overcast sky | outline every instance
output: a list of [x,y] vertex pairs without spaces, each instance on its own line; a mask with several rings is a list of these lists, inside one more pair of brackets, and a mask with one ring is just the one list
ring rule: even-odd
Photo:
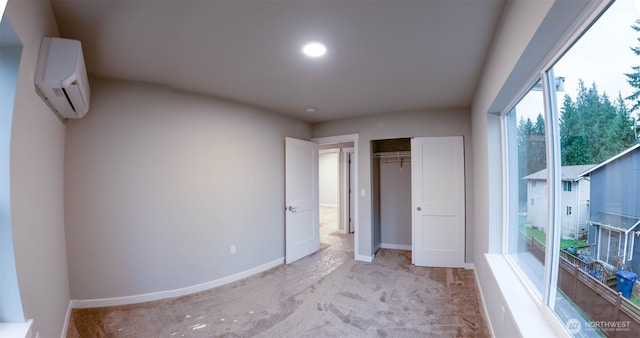
[[[627,82],[624,74],[631,72],[631,66],[640,66],[640,56],[635,55],[629,48],[633,46],[640,46],[640,34],[629,27],[639,18],[636,4],[640,5],[640,0],[617,0],[559,61],[554,67],[555,77],[565,77],[565,93],[561,93],[558,97],[558,104],[561,105],[564,94],[569,94],[574,100],[577,94],[578,82],[581,78],[589,88],[594,81],[601,95],[605,91],[612,101],[621,93],[623,97],[630,95],[633,89]],[[530,117],[534,122],[537,114],[542,112],[542,94],[538,92],[530,95],[519,103],[517,111],[519,116]]]

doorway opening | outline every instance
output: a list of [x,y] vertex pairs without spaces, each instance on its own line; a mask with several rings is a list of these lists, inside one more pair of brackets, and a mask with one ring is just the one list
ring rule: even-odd
[[412,189],[411,138],[400,138],[395,139],[375,140],[371,141],[372,163],[373,233],[374,252],[380,249],[390,249],[412,251]]
[[[338,216],[333,217],[338,219],[331,227],[324,231],[320,230],[321,234],[320,239],[322,249],[323,243],[327,243],[334,250],[338,250],[349,255],[357,260],[363,260],[364,256],[359,254],[358,236],[359,232],[358,214],[359,202],[356,194],[358,187],[358,134],[348,134],[344,135],[314,138],[313,141],[316,142],[321,150],[328,149],[339,149],[338,158],[339,196],[338,208],[336,212]],[[319,184],[323,186],[323,181],[319,180]],[[340,238],[340,242],[335,240]]]
[[320,238],[321,246],[336,246],[348,251],[353,250],[354,217],[354,171],[354,142],[345,142],[341,143],[320,145],[319,156],[319,198]]

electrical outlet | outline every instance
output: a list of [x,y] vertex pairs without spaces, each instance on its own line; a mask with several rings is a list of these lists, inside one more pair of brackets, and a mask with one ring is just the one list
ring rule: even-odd
[[231,245],[230,248],[230,253],[231,255],[235,255],[236,253],[236,247],[235,245]]

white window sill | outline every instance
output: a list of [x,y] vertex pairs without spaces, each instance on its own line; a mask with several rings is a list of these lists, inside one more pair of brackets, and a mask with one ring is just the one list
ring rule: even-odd
[[32,320],[29,320],[23,323],[0,323],[0,338],[23,338],[21,337],[30,338],[32,337],[31,330]]
[[543,337],[571,337],[568,333],[549,310],[534,296],[507,260],[506,256],[499,254],[486,254],[485,256],[505,301],[506,308],[521,336],[534,338]]

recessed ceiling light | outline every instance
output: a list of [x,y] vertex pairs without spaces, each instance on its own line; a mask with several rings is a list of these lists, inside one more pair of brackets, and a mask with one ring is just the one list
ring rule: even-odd
[[318,110],[314,107],[306,107],[305,110],[308,113],[314,113]]
[[321,57],[326,54],[327,49],[324,45],[318,42],[310,42],[303,46],[302,51],[303,53],[309,57],[313,58],[317,58]]

